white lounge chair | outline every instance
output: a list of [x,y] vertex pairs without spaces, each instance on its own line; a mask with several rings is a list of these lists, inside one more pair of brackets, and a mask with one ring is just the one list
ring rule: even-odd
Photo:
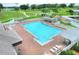
[[58,55],[60,52],[61,54],[62,48],[62,46],[56,45],[50,49],[51,52]]

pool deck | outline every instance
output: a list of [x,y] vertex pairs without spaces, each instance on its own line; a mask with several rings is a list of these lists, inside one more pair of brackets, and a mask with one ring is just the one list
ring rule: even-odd
[[[22,39],[22,44],[21,44],[15,47],[17,47],[18,48],[21,55],[38,55],[51,54],[49,55],[53,54],[52,55],[54,54],[50,52],[49,49],[56,45],[57,44],[61,44],[63,46],[62,50],[64,47],[64,46],[62,42],[63,42],[62,37],[60,36],[56,36],[56,37],[51,39],[51,41],[46,44],[43,46],[42,46],[34,40],[35,38],[32,34],[24,30],[24,28],[20,25],[22,24],[31,22],[40,21],[42,21],[40,19],[38,20],[32,20],[20,23],[21,24],[14,24],[16,25],[12,28],[15,30],[16,30],[16,32],[20,35],[23,40]],[[52,24],[46,23],[50,25]],[[53,39],[53,40],[52,41],[52,39]]]

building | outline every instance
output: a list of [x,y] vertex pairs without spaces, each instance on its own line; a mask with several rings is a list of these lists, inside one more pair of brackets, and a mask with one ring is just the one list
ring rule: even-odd
[[[70,17],[73,17],[73,16],[69,17],[67,16],[63,16],[60,18],[65,18],[63,20],[67,21],[64,23],[68,23],[76,27],[77,28],[79,28],[79,21],[76,19]],[[74,18],[75,17],[77,16],[74,16]]]
[[0,24],[0,55],[17,55],[17,53],[15,49],[14,50],[14,46],[19,45],[17,44],[21,43],[22,40],[15,31],[10,28],[8,29],[10,30],[5,30],[3,24]]
[[79,10],[72,10],[74,14],[75,15],[79,15]]
[[60,35],[65,38],[70,40],[71,41],[71,45],[70,43],[66,48],[63,49],[66,50],[70,49],[73,45],[79,41],[79,29],[73,29],[71,30],[67,30],[61,33]]

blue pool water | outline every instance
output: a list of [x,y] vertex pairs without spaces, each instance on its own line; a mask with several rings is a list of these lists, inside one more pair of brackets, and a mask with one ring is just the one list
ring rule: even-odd
[[32,23],[24,24],[23,23],[23,28],[24,26],[25,30],[31,32],[31,33],[34,37],[35,36],[37,42],[38,40],[38,44],[39,42],[42,46],[43,45],[57,35],[61,32],[61,30],[57,28],[51,26],[47,24],[45,24],[41,22],[30,22]]

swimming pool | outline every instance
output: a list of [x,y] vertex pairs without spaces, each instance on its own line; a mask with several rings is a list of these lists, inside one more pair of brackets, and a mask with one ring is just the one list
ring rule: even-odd
[[42,22],[30,22],[32,23],[24,24],[23,23],[23,27],[24,27],[26,31],[30,32],[35,38],[35,39],[40,45],[44,45],[57,35],[61,32],[61,30],[57,28],[51,26],[47,24],[45,24]]

